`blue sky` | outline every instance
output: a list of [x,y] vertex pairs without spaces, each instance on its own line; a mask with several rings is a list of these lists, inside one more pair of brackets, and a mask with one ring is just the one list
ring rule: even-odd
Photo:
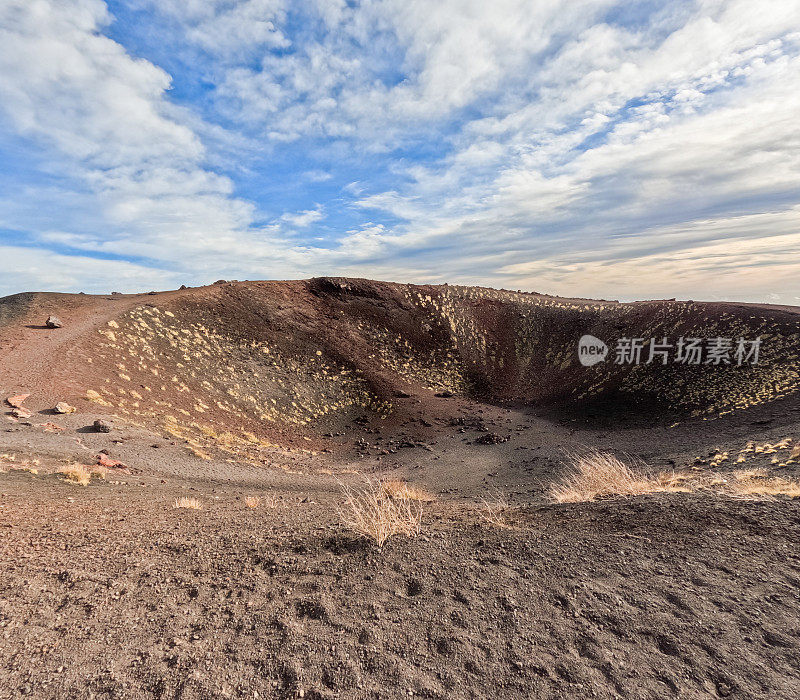
[[0,0],[0,254],[0,294],[34,289],[98,292],[173,288],[225,279],[286,279],[328,274],[417,282],[482,284],[576,296],[628,299],[662,297],[752,300],[796,304],[800,296],[800,5],[796,0],[647,2],[600,0],[368,0]]

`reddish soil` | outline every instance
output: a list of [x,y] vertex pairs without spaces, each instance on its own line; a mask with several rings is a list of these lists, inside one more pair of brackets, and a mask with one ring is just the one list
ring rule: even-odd
[[[32,418],[14,418],[8,406],[0,446],[0,698],[237,698],[800,697],[800,557],[797,553],[798,500],[732,498],[713,493],[673,493],[578,504],[552,504],[546,492],[563,471],[566,453],[591,447],[640,458],[652,468],[726,474],[743,467],[795,479],[799,472],[788,437],[800,439],[798,309],[669,301],[628,304],[573,300],[474,288],[428,287],[329,278],[297,282],[243,282],[148,295],[21,295],[0,299],[0,399],[25,392]],[[579,366],[575,353],[577,339],[586,332],[611,342],[618,337],[764,337],[763,361],[757,366]],[[437,495],[424,509],[420,536],[391,538],[382,549],[350,532],[342,522],[340,483],[359,485],[365,476],[404,478]],[[101,449],[124,464],[86,486],[68,483],[57,471],[73,462],[94,464]],[[490,522],[483,501],[507,500],[500,522]],[[187,495],[200,499],[202,510],[175,509],[174,500]],[[75,414],[53,415],[58,400],[76,406]],[[90,428],[98,417],[112,422],[110,434]],[[63,320],[59,330],[42,327],[50,313]],[[260,508],[246,508],[244,496],[261,496]],[[748,450],[748,441],[781,445]]]

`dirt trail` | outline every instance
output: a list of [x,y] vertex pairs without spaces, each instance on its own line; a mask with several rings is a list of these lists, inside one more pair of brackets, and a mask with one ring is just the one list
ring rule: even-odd
[[[62,375],[84,365],[86,357],[92,355],[90,348],[98,330],[111,320],[142,303],[142,295],[122,295],[111,297],[86,297],[86,302],[78,296],[70,296],[67,301],[62,298],[68,295],[38,294],[14,323],[0,328],[0,386],[5,391],[33,392],[33,401],[44,399],[52,400],[56,395],[53,390],[55,382],[70,383],[70,378]],[[57,314],[63,324],[62,328],[50,329],[43,324],[50,314]]]

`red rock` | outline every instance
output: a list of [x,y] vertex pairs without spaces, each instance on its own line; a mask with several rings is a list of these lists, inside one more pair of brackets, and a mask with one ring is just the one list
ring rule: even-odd
[[25,400],[31,394],[27,393],[26,394],[22,394],[11,396],[6,399],[7,404],[14,408],[21,408],[22,404]]
[[114,468],[127,469],[127,465],[126,465],[120,461],[112,459],[105,454],[101,453],[97,455],[97,464],[103,467],[108,468]]

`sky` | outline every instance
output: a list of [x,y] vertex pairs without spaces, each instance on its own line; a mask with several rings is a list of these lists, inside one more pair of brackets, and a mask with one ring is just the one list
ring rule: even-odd
[[605,299],[683,298],[800,303],[800,1],[786,0],[109,0],[0,0],[0,295],[35,290],[109,293],[167,289],[228,279],[295,279],[322,275],[353,276],[404,282],[472,284]]

